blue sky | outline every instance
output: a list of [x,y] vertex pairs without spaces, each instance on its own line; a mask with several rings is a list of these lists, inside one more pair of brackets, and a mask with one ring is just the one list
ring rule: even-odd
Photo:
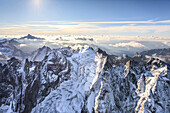
[[141,35],[148,36],[153,35],[157,36],[170,37],[170,1],[168,0],[0,0],[0,34],[11,34],[15,33],[22,34],[31,33],[66,34],[88,34],[111,35],[138,35],[143,36]]

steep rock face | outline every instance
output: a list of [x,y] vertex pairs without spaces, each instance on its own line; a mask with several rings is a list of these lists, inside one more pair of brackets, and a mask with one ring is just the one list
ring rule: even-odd
[[[3,104],[10,105],[12,103],[11,100],[14,96],[18,98],[18,96],[22,96],[20,95],[16,95],[19,94],[21,91],[21,85],[22,85],[21,81],[22,77],[21,79],[21,74],[16,70],[20,68],[22,64],[15,58],[11,58],[8,62],[8,63],[2,66],[1,71],[1,80],[0,84],[1,88],[1,96],[2,98],[0,99],[1,103],[0,102],[1,106]],[[12,107],[15,112],[17,108],[22,106],[18,106],[18,103],[13,103],[11,107]],[[13,101],[15,102],[15,100]]]
[[[158,113],[163,112],[170,112],[169,101],[169,77],[170,77],[168,69],[170,65],[165,65],[165,63],[157,59],[152,59],[146,63],[141,65],[133,60],[129,61],[124,65],[117,66],[113,65],[112,67],[108,68],[103,68],[102,72],[98,78],[93,86],[94,87],[85,103],[86,103],[84,107],[83,112],[88,112],[90,113],[94,111],[95,112],[117,112],[125,112],[123,113],[130,112],[140,112],[138,113],[147,112],[154,112]],[[107,66],[107,62],[106,64],[103,66]],[[90,109],[89,107],[90,104]]]
[[30,61],[26,59],[24,64],[13,58],[9,60],[7,64],[0,64],[0,98],[0,111],[5,112],[9,111],[14,112],[23,112],[27,113],[30,112],[35,113],[39,112],[44,113],[48,112],[71,113],[90,113],[94,112],[103,113],[118,113],[137,112],[141,113],[146,112],[146,113],[153,112],[160,113],[164,112],[166,113],[170,112],[169,93],[170,77],[169,70],[170,66],[161,60],[155,58],[147,59],[144,55],[136,54],[133,58],[128,57],[120,58],[116,56],[108,54],[100,49],[95,51],[91,48],[83,48],[75,52],[69,48],[59,48],[61,49],[51,50],[48,55],[47,53],[41,61]]
[[[166,86],[163,85],[168,83],[166,82],[169,81],[169,73],[167,70],[167,66],[160,63],[159,64],[160,60],[155,60],[154,58],[154,60],[143,65],[139,65],[139,63],[133,61],[129,62],[128,61],[124,67],[124,76],[123,80],[125,80],[125,83],[128,83],[129,86],[125,88],[123,88],[123,90],[128,93],[120,92],[119,93],[127,96],[122,96],[122,95],[118,98],[121,98],[119,99],[126,98],[128,99],[122,103],[124,104],[120,104],[123,105],[125,109],[121,112],[158,112],[156,113],[163,112],[168,112],[169,109],[165,108],[169,106],[168,104],[160,104],[155,101],[159,101],[162,102],[164,101],[160,98],[157,100],[154,99],[157,97],[156,90],[160,92],[162,92],[166,102],[164,103],[168,103],[169,99],[169,95],[167,92],[167,90],[162,90],[163,87],[168,87],[169,89],[169,84]],[[162,108],[160,108],[160,106],[165,106]],[[151,100],[156,102],[150,102]],[[122,85],[117,85],[120,87]],[[161,93],[159,93],[160,95],[158,96],[161,96]],[[162,78],[162,80],[158,79],[161,78]],[[164,76],[162,76],[163,74],[164,72]],[[127,85],[123,85],[124,86],[123,87]],[[152,90],[152,92],[149,91]],[[121,87],[120,90],[121,92]],[[139,98],[140,96],[140,100]]]
[[[61,53],[57,52],[54,51],[42,61],[40,62],[34,62],[28,61],[28,59],[25,60],[25,64],[23,64],[17,60],[18,59],[13,58],[8,61],[8,64],[6,64],[0,68],[1,70],[1,78],[2,78],[0,82],[1,89],[0,97],[4,97],[0,100],[1,101],[0,105],[9,105],[9,109],[14,112],[24,112],[26,113],[31,112],[32,108],[35,107],[36,104],[40,102],[54,89],[64,80],[65,80],[69,77],[65,75],[69,72],[69,63],[65,57]],[[55,71],[54,67],[58,67]],[[7,109],[3,110],[7,112]]]
[[[81,112],[82,108],[83,108],[85,99],[89,92],[90,87],[95,76],[95,74],[96,62],[94,61],[96,53],[90,48],[88,49],[83,49],[78,52],[80,53],[74,54],[71,57],[67,58],[70,61],[71,65],[71,69],[69,75],[70,75],[70,79],[66,81],[63,81],[57,89],[52,91],[47,97],[32,110],[33,113],[38,111],[39,112]],[[45,109],[43,108],[47,107],[50,109]]]

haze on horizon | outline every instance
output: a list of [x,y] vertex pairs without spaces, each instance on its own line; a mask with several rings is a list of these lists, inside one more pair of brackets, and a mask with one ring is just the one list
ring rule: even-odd
[[0,0],[0,16],[1,14],[0,23],[0,35],[21,35],[30,33],[33,34],[60,34],[83,35],[102,35],[129,36],[143,36],[148,37],[152,36],[159,37],[165,37],[170,38],[170,13],[169,15],[170,7],[170,1],[166,0],[104,0],[21,0],[11,0],[13,1],[5,0]]

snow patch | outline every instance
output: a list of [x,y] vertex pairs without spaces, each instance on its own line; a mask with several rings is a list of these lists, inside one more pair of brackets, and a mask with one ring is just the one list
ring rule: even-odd
[[25,44],[21,44],[18,46],[23,47],[28,46]]

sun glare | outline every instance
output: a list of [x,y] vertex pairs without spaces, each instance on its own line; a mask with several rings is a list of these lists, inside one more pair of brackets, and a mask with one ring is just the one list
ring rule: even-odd
[[40,9],[42,4],[42,0],[32,0],[33,4],[33,5],[38,12],[39,12]]
[[39,6],[40,2],[40,0],[33,0],[35,5],[38,6]]

